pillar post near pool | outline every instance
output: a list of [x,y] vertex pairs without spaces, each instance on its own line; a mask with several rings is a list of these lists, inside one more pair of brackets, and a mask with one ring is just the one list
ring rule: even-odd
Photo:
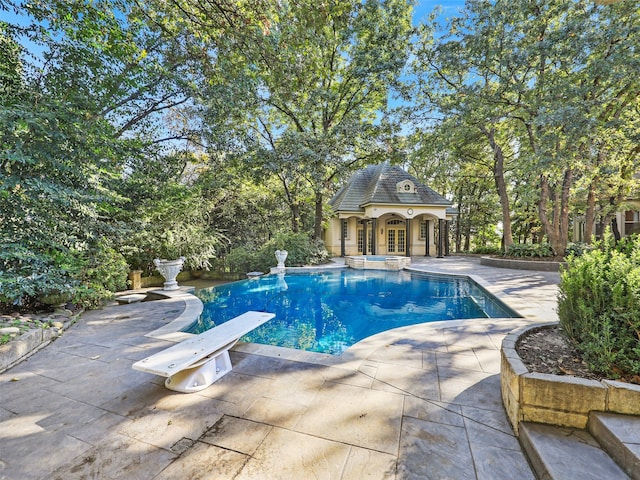
[[425,220],[426,224],[426,235],[425,256],[428,257],[430,256],[430,235],[429,231],[430,227],[430,220]]
[[443,258],[443,247],[444,247],[443,243],[443,239],[444,222],[446,222],[442,219],[438,219],[438,235],[437,254],[437,258]]
[[365,255],[367,254],[367,225],[368,221],[366,220],[362,220],[363,230],[362,250],[362,254]]
[[372,255],[376,255],[376,248],[377,242],[376,238],[377,234],[377,218],[372,218],[371,223],[372,221],[372,238],[371,251]]
[[411,255],[411,218],[407,218],[406,222],[405,249],[405,256],[410,257]]
[[445,231],[444,240],[445,250],[444,255],[449,257],[450,253],[450,249],[449,232],[450,221],[446,219],[445,224]]

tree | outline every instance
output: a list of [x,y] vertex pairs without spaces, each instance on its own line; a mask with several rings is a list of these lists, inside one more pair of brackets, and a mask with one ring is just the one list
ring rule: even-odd
[[447,27],[447,32],[436,40],[433,33],[439,28],[433,15],[429,24],[422,26],[421,33],[411,71],[414,78],[411,93],[418,100],[408,108],[425,112],[421,115],[432,115],[440,122],[442,117],[455,119],[456,128],[473,128],[482,136],[492,154],[493,160],[491,169],[502,212],[503,243],[506,250],[513,242],[511,223],[511,208],[506,173],[510,169],[509,158],[516,158],[513,151],[514,132],[502,100],[515,88],[502,82],[501,78],[510,78],[520,84],[518,66],[504,59],[511,46],[503,40],[510,27],[503,17],[497,17],[488,2],[468,2],[462,17],[452,18]]
[[[306,184],[312,193],[315,211],[314,234],[318,239],[321,233],[325,195],[335,179],[376,155],[384,145],[378,141],[385,128],[379,118],[387,107],[388,93],[405,61],[411,26],[411,7],[403,0],[336,1],[328,4],[307,0],[300,2],[280,2],[276,8],[267,9],[258,20],[244,3],[228,18],[219,16],[224,7],[214,2],[214,8],[178,2],[195,29],[207,25],[214,29],[240,27],[225,41],[216,37],[214,52],[219,66],[227,74],[228,82],[212,84],[205,96],[210,99],[209,110],[218,121],[209,131],[211,145],[234,147],[236,153],[242,153],[246,162],[257,162],[263,166],[265,175],[280,174],[284,192],[290,194],[287,201],[292,211],[292,227],[297,228],[296,210],[305,194],[297,195],[288,186]],[[253,29],[239,26],[236,19],[244,15],[247,25],[257,25]],[[222,105],[219,98],[229,98],[234,100]],[[234,110],[225,118],[220,112]]]
[[[569,234],[572,186],[576,177],[587,176],[596,171],[589,162],[598,158],[597,150],[608,143],[602,134],[617,123],[613,130],[621,131],[617,118],[635,108],[634,101],[638,97],[637,68],[638,9],[628,3],[604,7],[585,3],[548,0],[513,4],[473,1],[466,4],[464,15],[449,22],[447,35],[434,39],[434,24],[426,26],[416,56],[414,72],[422,83],[417,83],[423,96],[420,108],[437,112],[446,118],[457,118],[459,124],[474,125],[482,132],[494,154],[494,171],[505,223],[510,221],[511,212],[504,180],[505,149],[510,150],[520,176],[516,184],[525,189],[535,188],[538,193],[537,205],[539,221],[556,255],[564,254]],[[588,218],[593,218],[595,186],[600,184],[599,177],[593,177]],[[505,228],[505,245],[509,243],[510,228]],[[530,185],[535,173],[537,185]]]
[[[175,38],[166,36],[163,30],[142,21],[140,12],[124,1],[66,2],[52,1],[20,5],[8,4],[29,14],[31,23],[25,26],[1,24],[0,39],[4,47],[0,57],[2,77],[0,159],[0,242],[3,246],[1,267],[3,274],[0,296],[3,303],[37,302],[49,294],[64,294],[67,298],[82,295],[91,303],[108,293],[103,288],[124,288],[127,266],[118,250],[135,229],[141,215],[130,215],[125,209],[138,206],[126,198],[141,159],[168,158],[160,145],[169,138],[174,142],[186,137],[166,122],[165,113],[187,102],[189,97],[190,64],[183,50],[171,48]],[[189,245],[201,248],[191,256],[210,254],[216,235],[207,224],[208,231],[198,237],[200,230],[186,229],[194,239]],[[163,190],[175,198],[186,198],[190,186],[180,182],[183,169],[176,169]],[[122,278],[116,282],[105,282],[96,268],[96,262],[112,265]],[[18,41],[25,36],[43,48],[41,56],[28,56]],[[182,226],[198,227],[201,216],[182,216]],[[203,204],[195,194],[188,203]]]

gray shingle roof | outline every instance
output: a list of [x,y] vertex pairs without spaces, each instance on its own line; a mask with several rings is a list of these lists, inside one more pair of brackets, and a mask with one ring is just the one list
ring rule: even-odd
[[[339,190],[329,202],[335,211],[357,211],[362,210],[364,206],[370,204],[425,205],[444,205],[449,206],[453,204],[444,197],[425,185],[420,183],[417,179],[398,166],[393,166],[386,162],[378,165],[371,165],[354,173],[344,186]],[[397,184],[405,180],[410,180],[416,186],[416,193],[403,193],[397,192]]]

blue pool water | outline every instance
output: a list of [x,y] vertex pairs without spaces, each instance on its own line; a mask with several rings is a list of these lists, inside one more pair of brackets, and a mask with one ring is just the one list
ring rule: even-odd
[[455,319],[516,317],[516,315],[472,281],[466,278],[423,274],[419,272],[341,269],[336,271],[279,275],[268,275],[254,279],[231,283],[200,291],[198,295],[204,303],[204,310],[199,320],[184,330],[193,333],[200,333],[250,310],[263,311],[275,313],[275,318],[243,337],[245,341],[325,353],[338,354],[360,340],[383,331],[412,324]]

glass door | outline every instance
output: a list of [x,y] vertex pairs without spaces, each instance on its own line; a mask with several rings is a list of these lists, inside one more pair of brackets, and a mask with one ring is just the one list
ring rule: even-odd
[[406,231],[404,227],[388,227],[387,232],[387,254],[404,254],[406,250]]

